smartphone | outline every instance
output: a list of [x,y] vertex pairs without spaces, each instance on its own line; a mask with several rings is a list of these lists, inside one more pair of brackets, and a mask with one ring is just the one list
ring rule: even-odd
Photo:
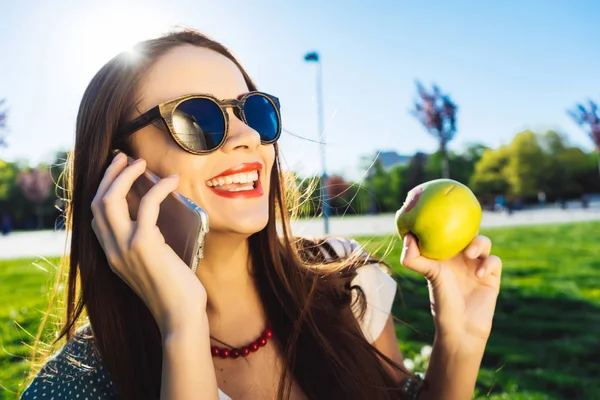
[[[209,230],[208,214],[191,200],[175,190],[161,203],[157,225],[164,237],[166,242],[195,274],[199,262],[203,257],[205,237]],[[128,203],[131,220],[136,220],[140,202],[142,198],[159,179],[153,172],[147,170],[135,181],[126,198]],[[128,156],[128,164],[134,163],[134,159]]]

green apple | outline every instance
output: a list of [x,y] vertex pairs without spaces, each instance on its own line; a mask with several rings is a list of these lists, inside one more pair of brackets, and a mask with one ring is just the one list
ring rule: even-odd
[[465,249],[479,231],[482,215],[480,203],[468,187],[456,181],[449,179],[437,179],[422,184],[414,188],[408,193],[407,198],[401,209],[396,212],[396,225],[402,240],[408,232],[416,236],[421,254],[429,259],[443,260],[453,257]]

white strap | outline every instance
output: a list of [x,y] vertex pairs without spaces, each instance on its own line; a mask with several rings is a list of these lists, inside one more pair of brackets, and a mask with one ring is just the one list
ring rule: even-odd
[[[365,295],[366,303],[366,308],[362,320],[360,318],[360,309],[354,301],[356,296],[355,291],[353,294],[354,313],[367,340],[372,343],[380,336],[390,315],[397,288],[397,284],[393,278],[383,270],[379,264],[375,263],[362,266],[357,270],[357,275],[353,280],[351,284],[360,287]],[[354,240],[350,240],[342,238],[328,238],[327,242],[337,254],[341,258],[349,257],[353,252],[364,252],[359,243]]]

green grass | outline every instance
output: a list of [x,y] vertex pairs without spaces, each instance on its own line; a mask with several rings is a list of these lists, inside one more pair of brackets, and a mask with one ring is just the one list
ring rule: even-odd
[[27,360],[31,353],[30,347],[33,342],[31,336],[36,334],[43,314],[47,309],[49,290],[52,286],[54,268],[52,264],[57,265],[58,258],[46,260],[21,259],[9,260],[0,260],[0,399],[7,398],[15,398],[15,394],[19,385],[27,375],[29,364]]
[[[493,252],[503,258],[504,268],[502,288],[497,308],[492,335],[488,343],[477,385],[477,398],[500,399],[587,399],[600,398],[600,313],[600,222],[561,225],[495,229],[482,232],[491,238],[494,244]],[[23,260],[0,261],[0,386],[0,398],[14,398],[14,393],[26,375],[31,337],[23,331],[35,333],[48,299],[51,273],[42,270],[33,263],[52,271],[52,267],[45,261]],[[433,324],[429,309],[427,288],[423,278],[399,266],[401,245],[393,236],[358,238],[366,247],[385,259],[395,272],[402,291],[394,306],[394,315],[404,322],[397,324],[399,343],[405,357],[412,358],[426,344],[432,344]]]
[[[496,229],[484,231],[493,241],[493,253],[502,257],[504,266],[501,292],[497,305],[492,334],[487,346],[477,385],[478,398],[507,399],[600,399],[600,276],[600,222],[576,224]],[[394,306],[394,315],[408,325],[396,324],[400,347],[409,359],[425,344],[431,344],[434,330],[429,308],[427,288],[424,279],[400,266],[399,261],[401,251],[400,242],[392,247],[388,246],[394,237],[361,238],[367,241],[366,247],[384,258],[395,272],[402,292]]]

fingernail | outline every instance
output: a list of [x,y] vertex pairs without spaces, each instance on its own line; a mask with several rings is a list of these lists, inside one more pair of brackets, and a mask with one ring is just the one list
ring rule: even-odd
[[483,267],[479,269],[478,269],[476,273],[477,277],[481,278],[485,275],[486,271],[486,269],[487,268]]
[[172,174],[167,177],[169,178],[177,178],[180,176],[177,174]]
[[136,159],[132,165],[138,164],[142,162],[143,160],[142,158],[138,158],[137,161]]
[[113,163],[121,159],[123,155],[123,153],[119,153],[115,156],[114,156],[112,161]]
[[403,245],[404,245],[403,247],[407,248],[409,247],[411,238],[410,235],[406,235],[404,239]]

